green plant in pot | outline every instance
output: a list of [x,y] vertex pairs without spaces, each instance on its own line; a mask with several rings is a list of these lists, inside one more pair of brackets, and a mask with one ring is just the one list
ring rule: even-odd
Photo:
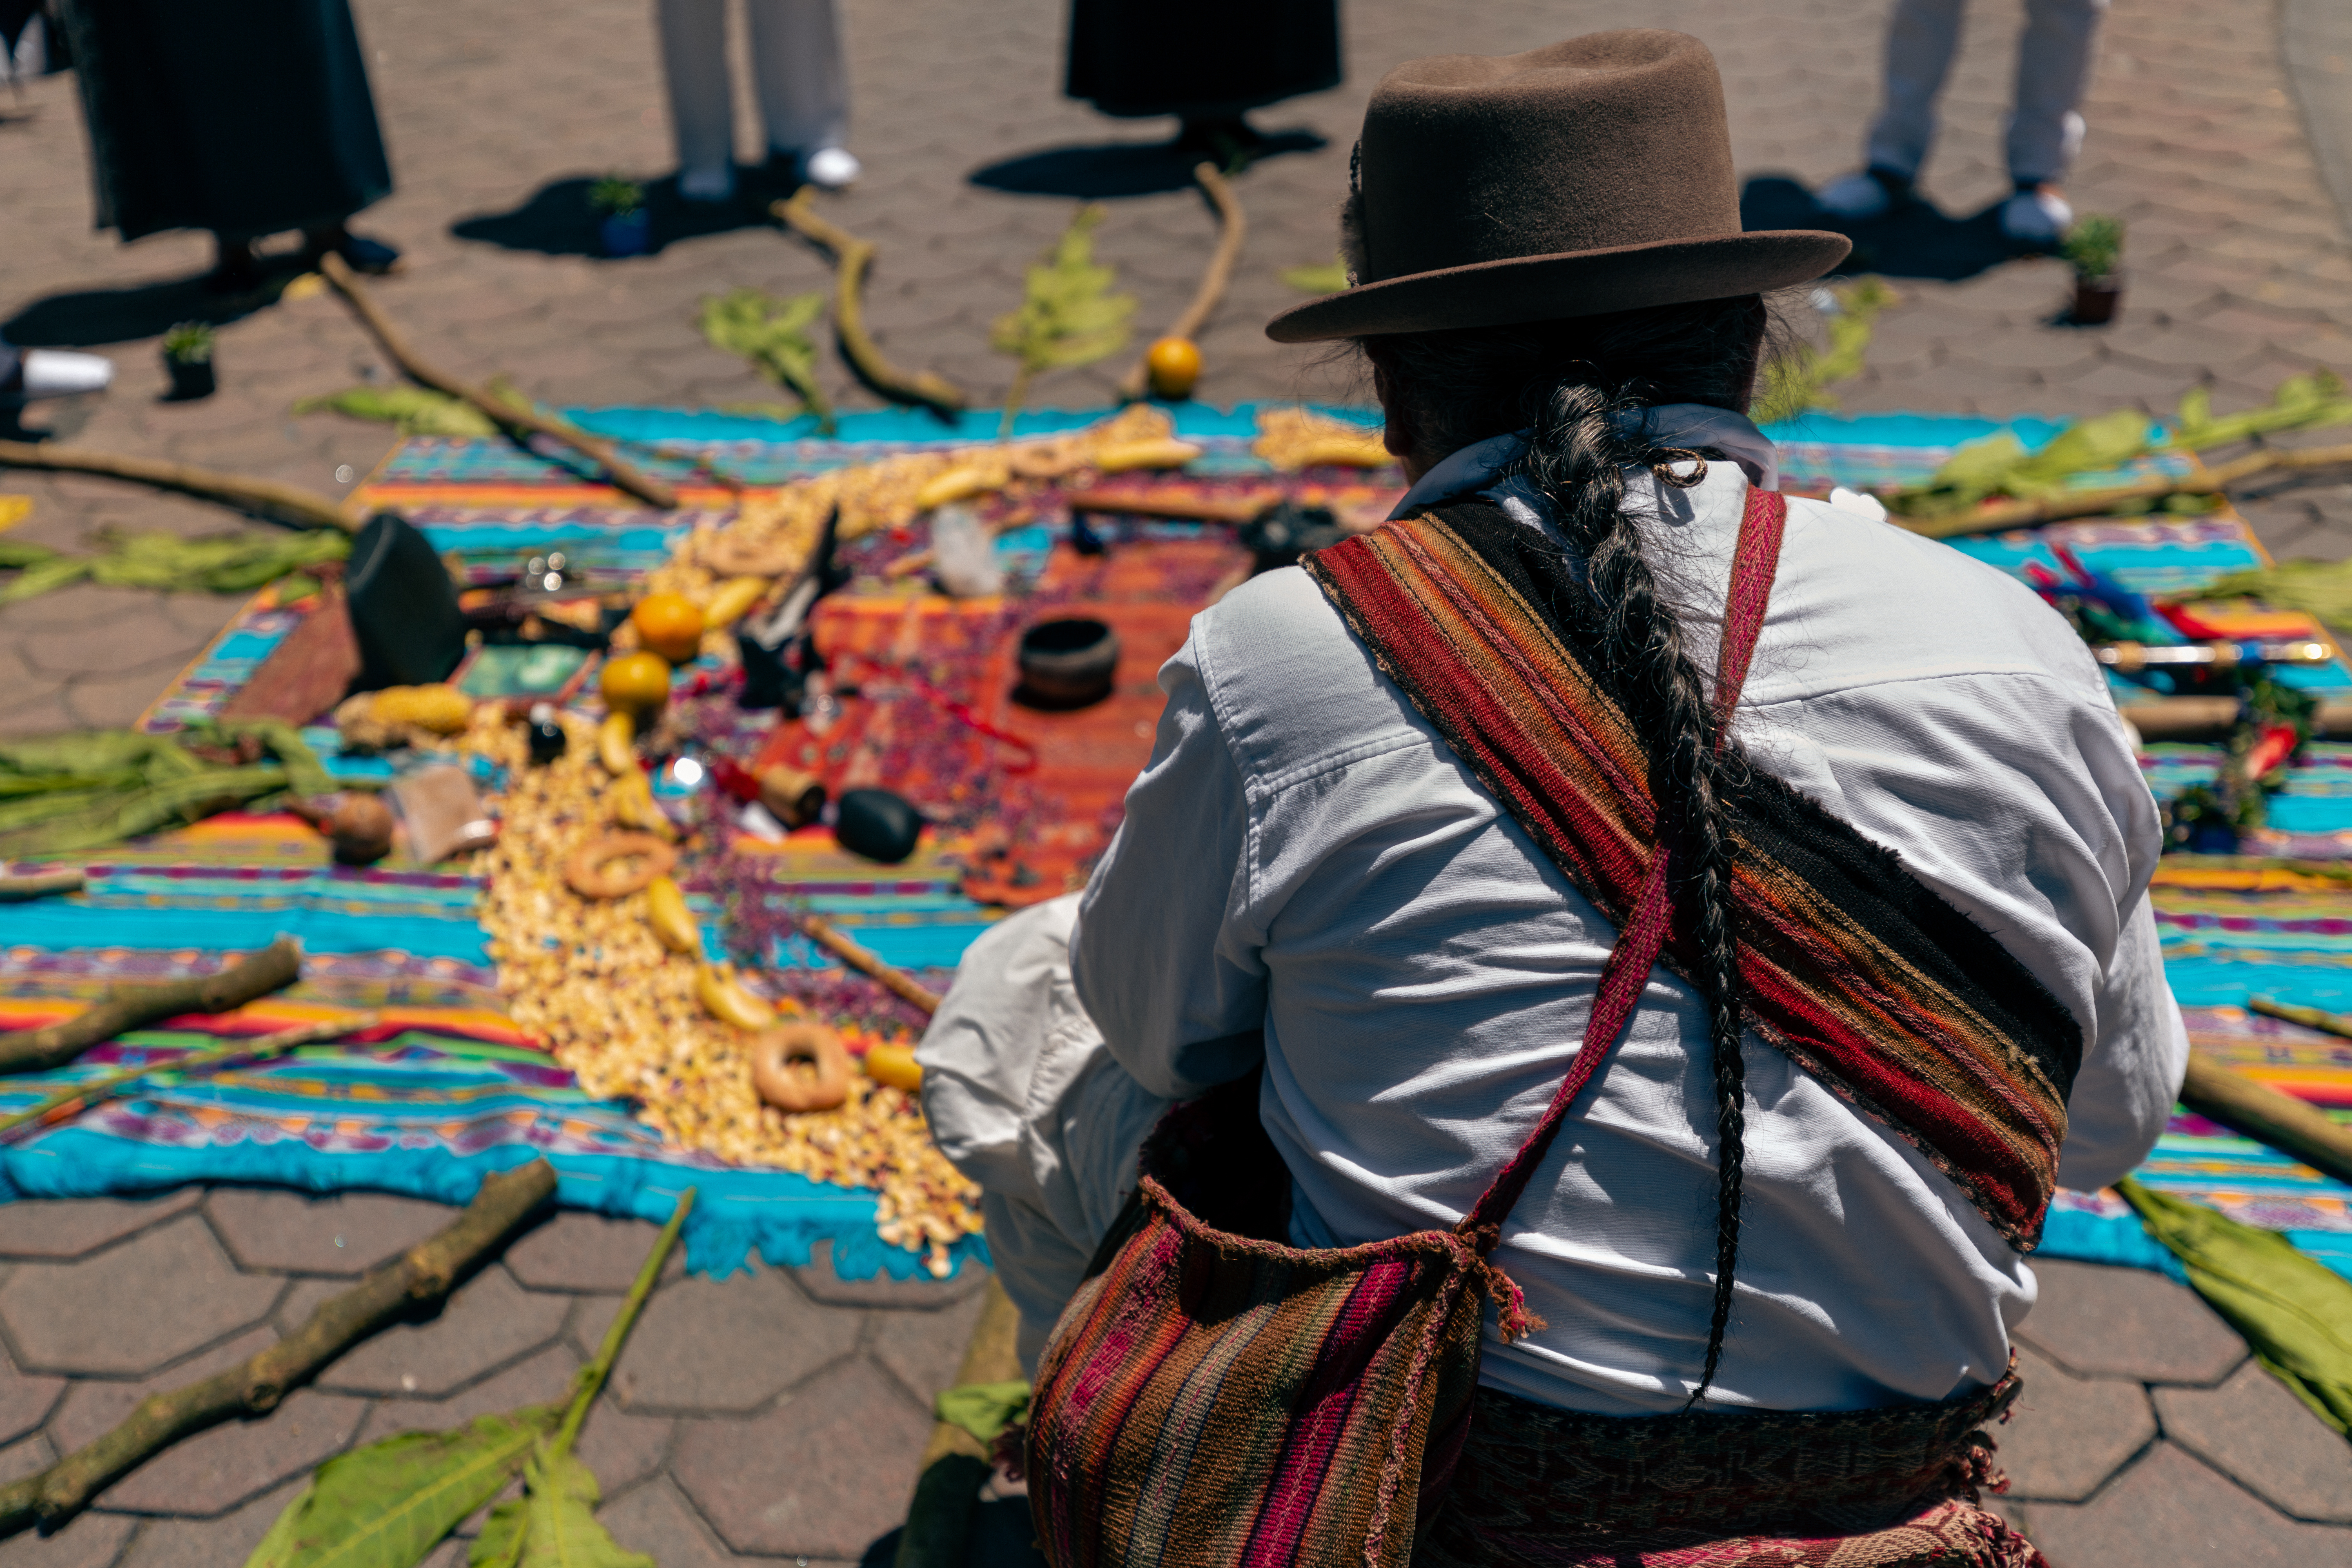
[[174,401],[196,400],[212,395],[216,385],[214,362],[215,331],[209,324],[191,321],[175,324],[165,332],[161,341],[162,354],[170,382],[170,398]]
[[614,258],[645,255],[650,247],[650,214],[645,204],[645,188],[640,183],[617,175],[611,175],[595,181],[588,192],[588,203],[598,220],[599,237],[604,255]]
[[2075,297],[2069,319],[2077,325],[2103,325],[2112,321],[2123,292],[2124,276],[2120,261],[2126,230],[2120,219],[2105,215],[2085,215],[2069,229],[2060,245],[2060,256],[2069,264],[2074,273]]

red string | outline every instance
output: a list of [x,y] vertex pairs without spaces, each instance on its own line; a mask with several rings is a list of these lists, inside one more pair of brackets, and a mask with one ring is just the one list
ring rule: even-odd
[[868,656],[846,656],[903,683],[917,696],[967,726],[1022,753],[1021,760],[1005,759],[1001,766],[1007,774],[1028,773],[1037,768],[1039,758],[1034,745],[1025,739],[990,723],[967,704],[953,698],[910,669],[875,659]]

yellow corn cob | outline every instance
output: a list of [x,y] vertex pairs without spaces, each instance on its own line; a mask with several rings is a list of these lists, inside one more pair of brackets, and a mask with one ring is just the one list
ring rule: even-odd
[[1148,468],[1179,468],[1203,455],[1202,447],[1173,439],[1146,439],[1107,443],[1097,448],[1090,458],[1091,466],[1105,473]]
[[460,733],[469,726],[473,704],[470,699],[451,685],[440,684],[387,688],[375,693],[369,705],[369,717],[384,725],[405,725],[444,735]]
[[731,578],[720,585],[704,608],[706,627],[720,627],[730,624],[747,613],[768,590],[771,580],[765,577],[746,575]]
[[701,940],[698,923],[688,909],[682,890],[672,878],[656,876],[646,887],[647,922],[661,943],[674,952],[694,956],[701,954]]
[[757,1030],[772,1026],[777,1020],[772,1009],[740,985],[728,967],[706,963],[698,966],[696,987],[698,999],[713,1016],[740,1029]]
[[639,773],[635,749],[635,721],[627,712],[614,711],[604,721],[597,733],[598,756],[606,770],[618,777]]
[[910,1092],[919,1090],[922,1073],[910,1047],[877,1044],[868,1048],[864,1058],[865,1072],[878,1082]]

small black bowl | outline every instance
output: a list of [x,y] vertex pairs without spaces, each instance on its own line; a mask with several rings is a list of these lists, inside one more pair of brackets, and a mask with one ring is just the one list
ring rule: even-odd
[[1015,700],[1031,708],[1067,710],[1090,705],[1111,694],[1120,651],[1118,637],[1106,622],[1091,618],[1062,618],[1037,623],[1022,635],[1017,658],[1022,680],[1013,694]]

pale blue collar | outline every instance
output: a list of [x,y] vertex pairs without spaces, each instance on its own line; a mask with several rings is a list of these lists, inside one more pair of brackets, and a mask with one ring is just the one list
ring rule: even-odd
[[[1653,439],[1664,446],[1718,448],[1738,463],[1752,486],[1766,490],[1778,490],[1777,449],[1751,421],[1738,414],[1707,405],[1679,404],[1656,406],[1648,411]],[[1455,451],[1430,469],[1407,492],[1390,515],[1392,521],[1450,496],[1481,492],[1492,487],[1525,447],[1524,432],[1489,437]]]

